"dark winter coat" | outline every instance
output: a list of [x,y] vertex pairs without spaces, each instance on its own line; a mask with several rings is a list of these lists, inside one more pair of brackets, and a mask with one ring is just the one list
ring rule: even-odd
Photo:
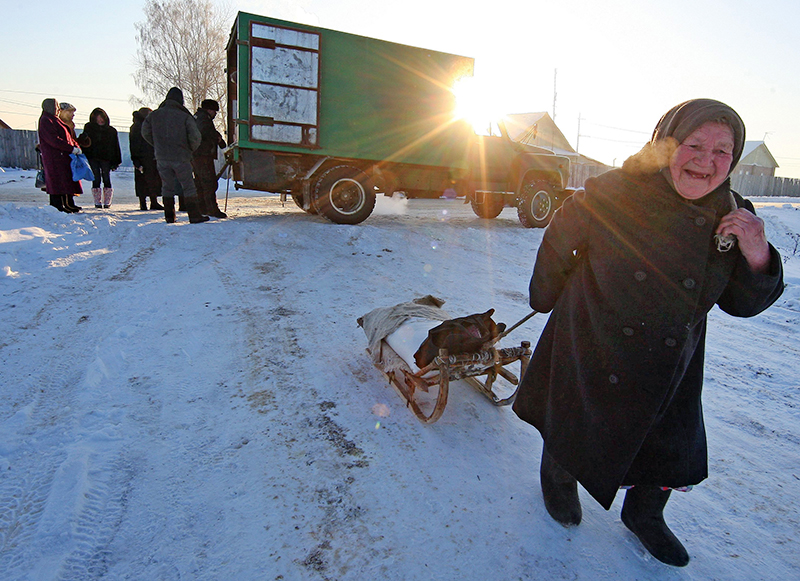
[[162,186],[160,177],[158,173],[154,150],[153,146],[142,137],[142,125],[148,115],[149,109],[143,108],[133,113],[133,123],[130,128],[129,137],[130,155],[135,168],[135,191],[137,197],[144,198],[160,195]]
[[199,146],[193,153],[194,157],[209,157],[216,160],[218,153],[218,148],[224,148],[226,144],[222,136],[217,130],[211,117],[206,110],[199,108],[194,116],[199,131],[201,135],[201,142]]
[[[519,390],[514,409],[518,416],[538,428],[552,457],[573,475],[602,506],[609,508],[620,485],[647,484],[674,487],[696,484],[707,476],[706,439],[701,407],[706,315],[715,304],[730,315],[746,317],[762,312],[778,298],[783,288],[781,259],[773,246],[768,274],[754,274],[737,248],[721,254],[712,239],[720,218],[731,210],[732,199],[728,181],[700,200],[685,200],[671,188],[662,174],[633,175],[618,169],[587,181],[586,188],[566,200],[545,232],[538,254],[530,287],[530,304],[534,310],[552,313],[541,336]],[[736,194],[733,198],[738,206],[754,211],[752,205]]]
[[[79,140],[89,137],[89,145],[82,150],[88,159],[96,159],[109,162],[110,167],[114,169],[120,165],[122,161],[121,150],[116,129],[110,126],[108,115],[100,108],[95,108],[90,115],[90,121],[84,125],[85,126]],[[96,117],[99,115],[104,118],[105,124],[101,125],[96,122]]]
[[46,187],[48,195],[67,195],[80,193],[80,184],[75,182],[72,177],[71,162],[70,155],[78,144],[65,124],[53,114],[44,110],[38,121],[38,132],[39,144],[45,176]]
[[146,141],[154,146],[157,161],[191,162],[193,152],[200,145],[201,136],[194,118],[186,108],[177,101],[167,98],[158,108],[147,116],[142,126],[142,136]]

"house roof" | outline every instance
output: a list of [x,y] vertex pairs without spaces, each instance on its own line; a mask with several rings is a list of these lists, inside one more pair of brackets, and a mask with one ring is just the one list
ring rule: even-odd
[[769,150],[764,141],[746,141],[744,145],[743,151],[738,165],[752,165],[764,167],[779,167],[777,162]]
[[577,153],[557,126],[547,112],[532,112],[528,113],[512,114],[506,115],[506,127],[510,138],[519,142],[548,148],[558,153],[568,153],[573,155]]
[[0,128],[5,129],[12,129],[12,128],[0,119]]

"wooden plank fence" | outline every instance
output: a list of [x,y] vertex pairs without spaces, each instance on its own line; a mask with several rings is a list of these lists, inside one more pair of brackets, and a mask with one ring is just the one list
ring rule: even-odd
[[[35,147],[38,142],[38,132],[30,130],[18,130],[0,129],[0,167],[14,167],[24,169],[38,169],[39,162]],[[118,136],[122,157],[122,168],[132,168],[129,150],[129,132],[118,131]],[[79,127],[78,133],[82,132]]]
[[746,197],[764,196],[773,197],[800,197],[800,179],[767,176],[747,175],[734,175],[731,180],[733,189],[737,192]]
[[0,167],[15,167],[23,169],[35,169],[39,167],[39,162],[35,147],[38,142],[38,136],[37,131],[21,130],[0,129]]

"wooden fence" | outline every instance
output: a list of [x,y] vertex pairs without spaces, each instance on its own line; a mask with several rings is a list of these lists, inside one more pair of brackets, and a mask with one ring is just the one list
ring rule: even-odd
[[33,169],[38,168],[39,162],[35,147],[38,142],[38,135],[36,131],[0,129],[0,167],[15,167],[25,169]]
[[737,192],[746,197],[764,196],[775,197],[800,197],[800,179],[787,178],[767,176],[747,175],[734,175],[732,178],[732,188]]
[[[38,131],[0,129],[0,167],[14,167],[24,169],[38,169],[39,162],[35,147],[38,142]],[[122,157],[121,167],[132,167],[129,150],[129,136],[127,132],[118,131],[118,136]]]

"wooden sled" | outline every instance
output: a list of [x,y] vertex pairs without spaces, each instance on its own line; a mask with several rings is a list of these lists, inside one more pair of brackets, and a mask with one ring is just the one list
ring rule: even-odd
[[[380,363],[375,365],[405,401],[416,417],[425,424],[435,423],[441,416],[447,403],[450,382],[463,379],[497,406],[504,406],[513,403],[522,377],[529,362],[531,354],[530,342],[522,341],[519,347],[503,348],[498,349],[490,345],[476,353],[450,355],[443,348],[429,365],[415,373],[410,367],[389,345],[385,340],[380,340]],[[516,387],[510,396],[502,398],[493,391],[493,384],[499,375]],[[504,366],[520,361],[520,373],[519,377],[507,370]]]

